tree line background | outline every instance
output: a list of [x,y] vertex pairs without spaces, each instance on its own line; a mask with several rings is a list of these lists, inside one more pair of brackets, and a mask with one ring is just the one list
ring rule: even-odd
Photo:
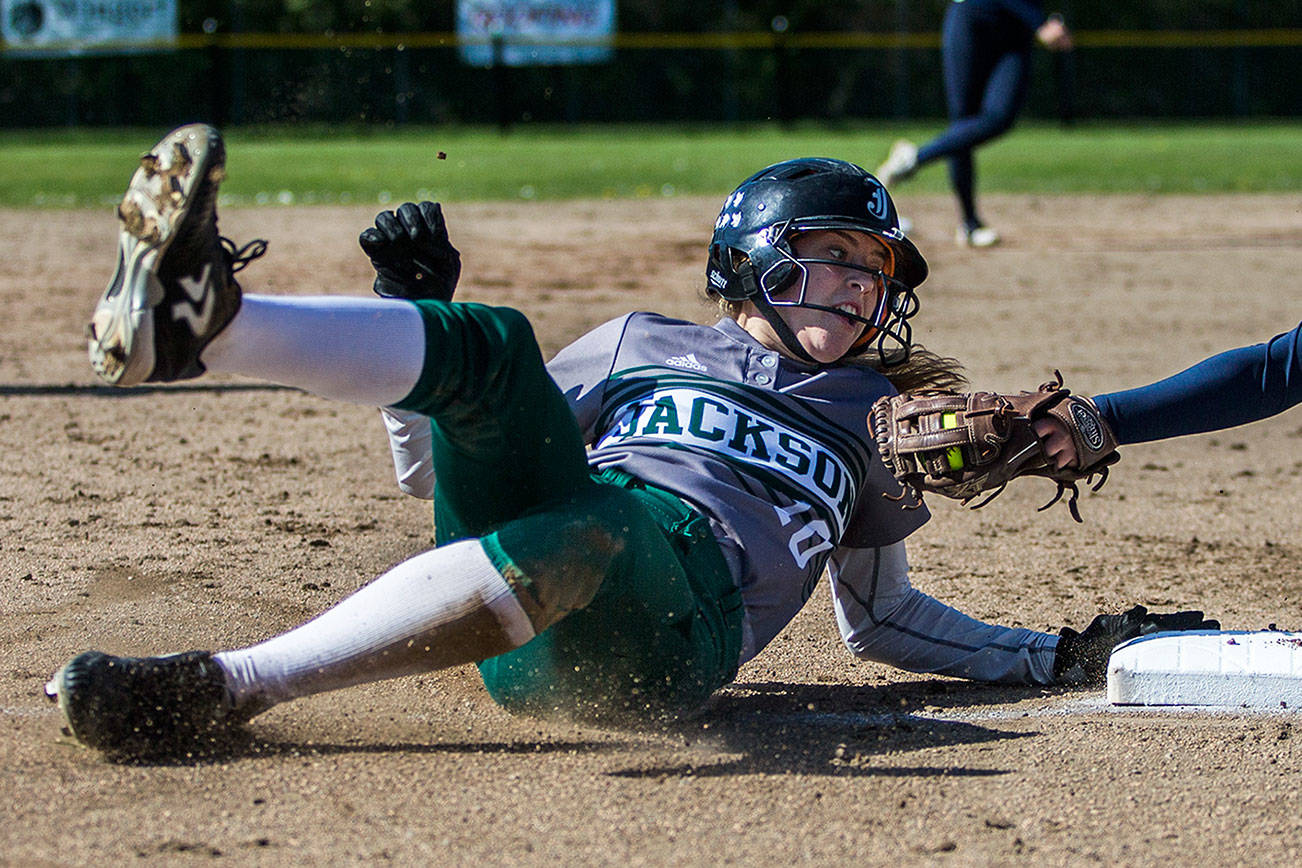
[[[476,69],[462,64],[455,46],[293,46],[291,35],[451,33],[455,26],[455,0],[178,0],[182,34],[280,34],[285,44],[253,48],[211,44],[134,55],[28,58],[0,53],[0,126],[17,127],[165,124],[201,118],[217,123],[496,123],[504,127],[531,122],[725,122],[936,118],[944,114],[938,49],[932,45],[890,48],[798,47],[777,37],[757,48],[675,46],[672,35],[744,32],[772,34],[775,17],[786,19],[786,36],[816,33],[934,34],[939,28],[946,0],[617,0],[620,33],[665,35],[657,48],[617,48],[609,64]],[[1076,32],[1131,30],[1153,34],[1149,45],[1081,45],[1067,57],[1037,52],[1028,116],[1063,120],[1133,118],[1296,117],[1302,107],[1302,47],[1295,36],[1302,25],[1302,0],[1066,0],[1045,6],[1063,13]],[[1216,33],[1245,30],[1277,32],[1279,39],[1229,45]],[[1161,46],[1161,34],[1207,32],[1208,40]]]

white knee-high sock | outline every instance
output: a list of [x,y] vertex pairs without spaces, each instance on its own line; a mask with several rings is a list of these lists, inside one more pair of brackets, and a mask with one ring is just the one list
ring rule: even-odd
[[464,540],[422,553],[400,564],[309,622],[257,645],[214,655],[225,672],[236,707],[253,714],[289,699],[373,681],[414,674],[485,659],[523,645],[535,635],[534,628],[505,580],[490,562],[478,540]]
[[244,295],[240,310],[228,326],[203,351],[201,360],[209,371],[238,374],[300,388],[331,399],[385,407],[406,397],[419,379],[425,355],[425,335],[421,318],[414,304],[400,300],[339,296],[295,297]]

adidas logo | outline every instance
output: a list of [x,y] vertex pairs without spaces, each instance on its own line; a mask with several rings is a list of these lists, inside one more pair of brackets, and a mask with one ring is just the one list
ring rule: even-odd
[[685,355],[671,357],[666,360],[665,364],[670,366],[702,372],[707,372],[707,367],[698,361],[693,353],[689,353]]

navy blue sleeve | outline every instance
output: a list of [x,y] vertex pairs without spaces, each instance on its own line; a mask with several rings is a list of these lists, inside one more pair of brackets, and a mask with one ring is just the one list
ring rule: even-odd
[[1298,326],[1263,343],[1229,350],[1213,356],[1173,376],[1146,386],[1093,397],[1120,444],[1143,442],[1234,427],[1278,414],[1302,401],[1302,322]]

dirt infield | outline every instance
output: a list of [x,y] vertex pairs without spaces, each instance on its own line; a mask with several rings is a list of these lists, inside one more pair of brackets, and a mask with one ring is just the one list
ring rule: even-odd
[[[111,214],[0,211],[0,231],[13,242],[0,267],[0,722],[0,798],[11,819],[0,827],[0,864],[234,863],[243,864],[760,864],[1296,864],[1302,845],[1302,718],[1298,711],[1170,713],[1110,709],[1097,691],[980,686],[855,662],[839,643],[826,589],[701,719],[667,731],[612,730],[510,717],[491,704],[470,667],[297,701],[254,720],[248,743],[229,756],[193,764],[113,766],[61,735],[57,714],[40,693],[45,678],[70,656],[91,646],[121,654],[244,645],[294,625],[431,542],[428,507],[398,494],[377,413],[241,380],[213,378],[165,388],[116,391],[97,386],[86,362],[81,328],[110,271],[116,236]],[[1009,241],[989,253],[957,250],[948,198],[902,198],[934,275],[924,286],[917,336],[932,349],[962,358],[980,387],[1031,388],[1059,367],[1072,388],[1086,393],[1142,384],[1227,347],[1264,340],[1302,318],[1302,216],[1296,196],[1043,198],[988,197],[986,207]],[[1159,445],[1128,446],[1105,489],[1082,499],[1083,526],[1060,507],[1036,514],[1053,486],[1026,482],[977,512],[935,502],[935,518],[910,541],[915,584],[978,617],[1050,631],[1132,604],[1203,608],[1232,628],[1302,628],[1302,412],[1246,427]],[[548,354],[596,323],[634,308],[708,319],[696,296],[716,200],[675,199],[446,207],[465,264],[461,298],[517,306],[531,316]],[[221,228],[237,239],[270,238],[270,253],[243,273],[248,292],[366,294],[370,269],[354,242],[376,208],[226,210]]]

